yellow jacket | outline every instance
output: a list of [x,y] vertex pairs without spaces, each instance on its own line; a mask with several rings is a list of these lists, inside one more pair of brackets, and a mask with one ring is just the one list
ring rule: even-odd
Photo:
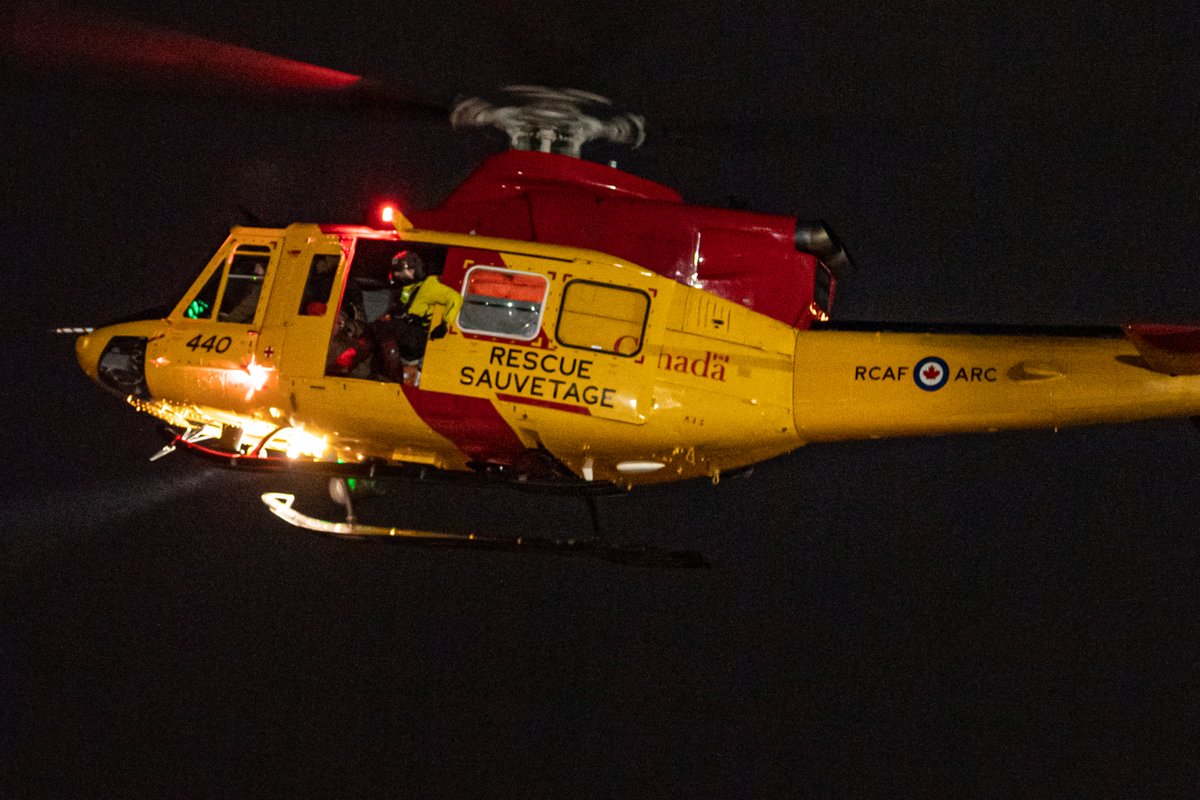
[[443,306],[443,320],[449,323],[454,323],[462,303],[462,297],[457,291],[440,283],[437,276],[431,275],[421,281],[404,287],[401,293],[401,302],[407,304],[409,314],[429,320],[433,312],[433,306]]

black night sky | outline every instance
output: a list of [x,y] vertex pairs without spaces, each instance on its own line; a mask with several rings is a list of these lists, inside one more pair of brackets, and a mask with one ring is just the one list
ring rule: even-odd
[[[151,426],[78,372],[69,338],[46,334],[52,326],[100,324],[177,297],[246,208],[267,222],[358,221],[381,196],[428,208],[503,143],[498,133],[452,131],[443,121],[226,91],[186,92],[132,75],[102,76],[35,67],[5,54],[0,77],[5,391],[0,552],[0,796],[705,797],[1158,795],[1197,787],[1200,435],[1187,420],[1085,429],[814,446],[759,466],[750,478],[656,488],[600,500],[600,521],[608,537],[704,551],[712,569],[674,572],[619,567],[596,561],[377,546],[327,540],[276,521],[257,498],[265,490],[297,491],[308,508],[332,514],[321,479],[234,475],[178,454],[149,464],[161,442]],[[1089,3],[774,4],[522,3],[514,6],[360,3],[338,9],[270,0],[226,13],[209,4],[110,4],[109,13],[383,80],[446,101],[518,82],[590,89],[647,116],[652,132],[641,150],[595,154],[681,191],[687,201],[827,219],[858,264],[834,311],[847,320],[1081,325],[1200,320],[1200,21],[1190,5],[1148,4],[1131,13]],[[413,527],[585,536],[591,523],[582,499],[432,486],[406,488],[395,502]]]

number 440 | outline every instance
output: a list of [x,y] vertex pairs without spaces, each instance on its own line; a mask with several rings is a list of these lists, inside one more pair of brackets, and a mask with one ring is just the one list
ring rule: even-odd
[[198,334],[187,342],[186,346],[194,351],[202,349],[208,352],[224,353],[232,346],[232,338],[228,336],[219,337],[212,335],[202,340],[202,334]]

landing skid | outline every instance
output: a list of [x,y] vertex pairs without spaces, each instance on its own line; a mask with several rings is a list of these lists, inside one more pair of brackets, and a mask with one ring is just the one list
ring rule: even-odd
[[333,479],[330,490],[347,509],[347,522],[337,522],[310,517],[294,508],[295,495],[279,492],[264,493],[260,498],[274,514],[293,526],[346,539],[386,541],[417,546],[452,547],[555,555],[592,557],[623,565],[668,568],[685,568],[708,567],[708,562],[696,551],[667,550],[639,544],[614,545],[595,537],[580,539],[554,539],[539,537],[522,537],[512,538],[426,531],[363,524],[356,521],[348,502],[344,502],[332,485],[340,480]]

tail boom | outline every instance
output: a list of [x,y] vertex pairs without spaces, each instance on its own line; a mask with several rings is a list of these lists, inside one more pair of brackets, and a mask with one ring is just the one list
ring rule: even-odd
[[1200,415],[1200,329],[1156,329],[1150,332],[1113,329],[1111,335],[1057,336],[827,331],[798,332],[794,379],[794,414],[798,432],[805,442],[1057,427]]

